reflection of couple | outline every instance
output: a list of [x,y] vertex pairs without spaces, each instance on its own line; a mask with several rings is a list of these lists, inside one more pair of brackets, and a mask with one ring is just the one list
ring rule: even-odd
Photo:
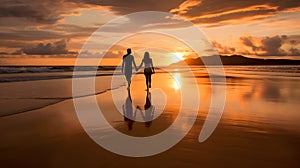
[[[124,121],[126,121],[128,125],[128,130],[132,130],[134,121],[135,121],[137,109],[138,110],[141,112],[142,117],[145,122],[145,127],[149,127],[151,126],[154,115],[154,109],[155,109],[151,102],[151,93],[149,92],[147,92],[146,98],[146,102],[144,106],[144,109],[142,107],[138,106],[137,107],[135,111],[133,111],[132,101],[130,91],[130,89],[128,89],[128,95],[126,100],[122,108],[123,108]],[[143,111],[143,109],[144,110],[144,114]]]
[[125,73],[126,79],[128,83],[128,89],[130,88],[132,73],[132,63],[134,66],[136,71],[138,71],[142,66],[144,63],[144,73],[146,80],[146,86],[148,91],[150,87],[151,89],[151,75],[155,73],[153,63],[151,58],[150,57],[149,52],[145,52],[144,55],[144,57],[139,67],[137,67],[133,57],[131,54],[131,50],[129,47],[127,50],[127,54],[123,56],[122,68],[122,72],[123,74],[125,70]]

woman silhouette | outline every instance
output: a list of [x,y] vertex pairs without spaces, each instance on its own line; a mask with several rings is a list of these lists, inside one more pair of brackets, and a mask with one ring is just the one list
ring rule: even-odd
[[139,67],[138,68],[139,70],[142,66],[144,62],[144,74],[146,79],[146,83],[147,89],[148,91],[150,87],[151,89],[151,75],[155,73],[155,72],[152,60],[150,57],[149,52],[145,52],[144,55],[144,57]]

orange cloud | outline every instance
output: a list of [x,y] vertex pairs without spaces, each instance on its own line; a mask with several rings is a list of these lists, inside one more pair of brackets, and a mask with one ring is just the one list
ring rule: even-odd
[[176,8],[172,9],[171,12],[178,14],[190,20],[194,23],[199,24],[207,24],[208,27],[219,26],[230,23],[235,23],[235,20],[247,22],[248,21],[267,18],[275,15],[281,12],[294,12],[299,11],[300,3],[299,1],[290,0],[284,1],[267,0],[255,1],[257,0],[250,1],[230,0],[203,0],[201,1],[186,1]]
[[187,11],[196,6],[198,6],[202,3],[201,2],[200,0],[187,0],[185,1],[178,6],[180,7],[175,8],[170,10],[171,13],[175,13],[180,15],[183,14],[187,13]]
[[208,14],[201,16],[192,17],[191,20],[204,19],[212,19],[218,17],[225,16],[223,15],[238,14],[247,12],[260,11],[275,11],[279,8],[275,6],[263,5],[256,5],[254,6],[247,7],[245,8],[237,9],[226,11],[220,12],[209,14]]

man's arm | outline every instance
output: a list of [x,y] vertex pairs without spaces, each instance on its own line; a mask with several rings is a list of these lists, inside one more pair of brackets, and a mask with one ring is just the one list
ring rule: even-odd
[[133,58],[133,63],[136,71],[138,71],[138,69],[136,65],[135,60]]

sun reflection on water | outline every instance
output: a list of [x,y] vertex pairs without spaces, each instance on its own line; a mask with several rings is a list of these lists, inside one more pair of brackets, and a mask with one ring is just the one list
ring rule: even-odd
[[173,76],[174,80],[173,84],[173,88],[176,90],[179,90],[181,87],[181,74],[179,73],[174,73]]

